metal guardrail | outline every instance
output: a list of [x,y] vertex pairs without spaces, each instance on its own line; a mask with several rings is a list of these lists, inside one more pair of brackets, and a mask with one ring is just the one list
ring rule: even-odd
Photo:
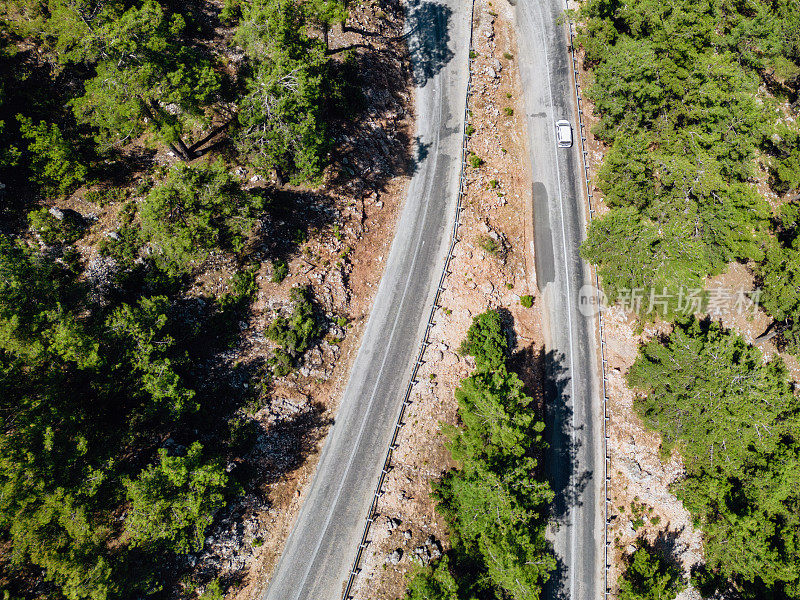
[[419,369],[424,363],[423,356],[430,343],[430,333],[436,323],[434,317],[437,310],[441,307],[440,302],[441,296],[444,291],[444,282],[450,273],[449,267],[456,244],[459,240],[458,233],[460,222],[460,215],[463,208],[462,201],[467,188],[465,172],[468,152],[467,148],[468,138],[466,131],[469,121],[468,103],[472,88],[472,65],[474,4],[475,0],[471,0],[470,33],[468,55],[468,80],[464,111],[464,130],[462,134],[462,153],[460,169],[460,183],[454,223],[451,235],[451,241],[423,338],[404,396],[403,402],[387,452],[379,480],[367,516],[364,530],[343,595],[341,600],[353,600],[352,591],[356,578],[360,571],[359,565],[369,542],[368,538],[370,529],[373,522],[379,500],[383,493],[382,489],[391,466],[393,452],[397,447],[397,441],[402,427],[406,409],[410,405],[413,388],[419,381],[418,376]]
[[[471,5],[469,51],[468,58],[469,70],[464,112],[464,130],[462,136],[462,153],[459,194],[457,202],[456,214],[451,236],[451,242],[421,345],[404,397],[402,405],[368,514],[360,543],[342,598],[344,600],[355,600],[351,593],[357,576],[360,572],[360,562],[369,543],[369,533],[387,475],[391,469],[392,455],[396,447],[406,409],[410,405],[413,388],[419,381],[417,376],[419,369],[424,363],[423,356],[430,343],[430,333],[435,324],[434,315],[439,308],[445,280],[450,273],[449,268],[455,246],[459,239],[460,214],[463,209],[462,202],[466,189],[465,169],[468,154],[466,128],[470,122],[468,104],[472,86],[472,65],[474,4],[472,0]],[[609,561],[609,506],[610,456],[608,448],[608,429],[609,421],[606,366],[603,309],[599,293],[600,287],[598,273],[593,268],[595,285],[598,291],[598,334],[600,339],[603,403],[604,492],[605,498],[604,559],[604,575],[605,599],[610,593],[608,571],[611,565]],[[592,202],[593,197],[589,172],[586,130],[583,120],[582,102],[574,44],[575,34],[572,21],[568,21],[570,40],[570,52],[573,65],[573,81],[576,97],[584,174],[590,220],[594,217],[595,211]]]
[[[604,508],[605,515],[604,540],[604,598],[608,598],[611,592],[609,581],[609,569],[611,565],[609,557],[609,508],[611,501],[609,493],[610,471],[610,455],[608,445],[610,416],[608,411],[607,376],[607,360],[605,356],[605,331],[601,298],[599,277],[596,269],[592,268],[594,275],[594,281],[597,292],[598,320],[598,333],[600,341],[603,405],[604,493],[605,497]],[[581,155],[584,168],[585,182],[590,221],[595,216],[595,212],[592,201],[593,197],[587,157],[588,155],[586,130],[583,120],[582,101],[578,76],[577,60],[574,44],[576,35],[572,21],[568,19],[570,42],[569,48],[572,61],[573,81],[577,104],[579,128],[581,141]]]

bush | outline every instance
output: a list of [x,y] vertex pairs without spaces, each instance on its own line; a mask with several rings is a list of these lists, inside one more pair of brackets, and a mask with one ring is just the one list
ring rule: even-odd
[[225,505],[224,494],[228,481],[224,466],[219,461],[202,461],[203,446],[198,442],[194,442],[185,457],[169,457],[165,448],[159,449],[159,463],[143,470],[135,480],[125,482],[128,499],[132,505],[124,527],[135,545],[159,543],[165,543],[179,553],[200,550],[203,546],[206,528],[210,525],[217,510]]
[[279,259],[273,262],[273,270],[271,278],[271,281],[275,283],[280,283],[287,277],[289,273],[289,269],[287,263],[283,260]]
[[312,342],[321,333],[314,314],[314,306],[309,288],[300,287],[292,289],[291,298],[295,305],[292,315],[288,320],[279,316],[270,324],[266,331],[266,337],[282,346],[276,351],[271,362],[275,375],[280,376],[288,374],[293,366],[295,358],[303,353],[309,348]]
[[81,238],[85,227],[80,218],[71,211],[64,212],[62,219],[57,219],[46,207],[28,213],[28,220],[32,231],[38,233],[44,243],[48,245],[65,244],[71,244]]
[[458,587],[455,579],[450,571],[448,555],[444,555],[435,565],[419,569],[414,575],[409,584],[407,594],[408,600],[459,600]]
[[489,185],[490,189],[495,189],[499,186],[499,182],[497,179],[493,179],[489,181]]
[[224,600],[225,595],[222,589],[220,584],[219,579],[216,579],[207,586],[205,591],[199,598],[199,600]]
[[465,338],[460,347],[461,354],[474,356],[478,370],[492,370],[506,363],[508,352],[508,340],[503,325],[500,313],[495,310],[490,310],[474,318]]
[[[98,204],[101,208],[118,201],[124,200],[127,194],[127,190],[125,188],[111,187],[100,190],[90,190],[85,193],[84,198],[87,202]],[[141,194],[144,194],[149,189],[149,185],[146,190],[142,191]]]
[[268,362],[272,370],[272,374],[276,377],[283,377],[291,373],[294,368],[294,357],[280,347],[274,351]]
[[681,573],[678,567],[669,563],[654,549],[640,539],[637,543],[638,548],[628,560],[625,572],[620,576],[619,595],[620,600],[672,600],[681,591]]
[[221,311],[217,320],[221,327],[220,335],[225,336],[236,330],[235,324],[230,320],[236,317],[239,310],[245,305],[249,305],[257,291],[256,275],[258,266],[251,265],[237,271],[231,278],[228,285],[228,290],[217,297],[216,302]]
[[220,20],[224,23],[230,25],[235,24],[241,18],[242,12],[242,0],[224,0],[222,9],[220,13]]
[[265,200],[258,194],[244,193],[221,161],[212,164],[195,167],[179,164],[171,170],[165,183],[151,190],[141,207],[142,234],[153,245],[156,264],[171,275],[178,275],[192,271],[193,267],[204,260],[211,249],[227,249],[240,252],[255,223],[257,215],[264,208]]
[[36,125],[29,119],[21,115],[17,115],[22,136],[30,141],[28,148],[30,155],[30,162],[32,179],[48,191],[64,194],[84,181],[87,175],[87,168],[80,163],[74,151],[64,138],[58,126],[41,121]]
[[533,306],[534,298],[532,295],[523,295],[520,299],[520,303],[523,307],[527,308],[531,308]]
[[472,152],[469,156],[468,161],[470,165],[474,168],[478,168],[483,164],[483,160],[477,155],[473,153]]
[[118,228],[114,237],[105,236],[98,243],[98,250],[102,256],[109,256],[126,266],[130,266],[137,257],[142,244],[140,228],[133,223],[136,213],[136,205],[132,202],[128,202],[119,212],[117,216]]
[[513,108],[509,107],[505,107],[503,110],[503,113],[507,116],[513,116],[514,112]]
[[465,132],[467,136],[471,136],[475,133],[475,128],[472,124],[468,124],[465,129]]
[[488,253],[496,256],[502,253],[502,245],[496,240],[488,235],[484,235],[479,238],[478,243],[481,248]]

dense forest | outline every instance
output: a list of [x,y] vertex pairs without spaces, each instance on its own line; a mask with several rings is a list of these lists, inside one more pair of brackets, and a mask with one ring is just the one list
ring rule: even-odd
[[[217,369],[219,353],[232,348],[256,292],[252,238],[260,218],[276,205],[269,187],[244,188],[232,172],[235,164],[280,183],[317,184],[328,164],[336,121],[349,118],[343,100],[356,107],[360,85],[348,63],[348,53],[328,48],[328,31],[349,16],[339,0],[226,0],[224,5],[146,0],[8,0],[0,4],[0,284],[0,596],[6,600],[41,597],[100,600],[152,596],[175,586],[190,553],[200,551],[216,514],[238,495],[253,475],[231,461],[252,446],[254,432],[239,409],[259,400],[272,377],[290,369],[322,327],[310,293],[300,287],[293,293],[294,315],[275,322],[268,333],[283,349],[271,366]],[[237,266],[221,294],[188,293],[204,263],[212,254],[229,256]],[[79,188],[87,200],[111,209],[116,229],[98,236],[86,216],[55,204]],[[100,276],[87,268],[86,249],[112,260],[114,268]],[[171,167],[151,161],[156,152],[173,157]],[[205,597],[221,598],[220,584],[214,581]],[[285,276],[286,264],[276,259],[275,277]],[[191,596],[195,583],[183,581],[183,596]],[[226,49],[241,53],[237,64],[231,64]]]
[[508,368],[509,354],[508,340],[501,314],[494,309],[475,317],[460,352],[474,357],[477,370],[456,389],[460,425],[444,430],[449,439],[449,451],[459,467],[446,473],[433,487],[438,509],[447,519],[452,547],[436,564],[421,570],[409,584],[409,600],[453,600],[477,598],[506,598],[516,600],[539,600],[543,586],[556,566],[556,559],[544,537],[554,493],[543,477],[540,460],[545,444],[542,437],[544,424],[538,417],[532,399],[524,393],[522,380]]
[[784,324],[786,342],[791,342],[795,316],[786,283],[770,276],[786,256],[791,256],[792,230],[785,237],[772,235],[784,228],[755,184],[762,179],[782,194],[799,188],[797,139],[800,134],[792,115],[796,109],[800,77],[800,5],[794,0],[730,2],[721,0],[683,1],[668,5],[655,2],[628,4],[603,0],[593,0],[584,4],[578,17],[584,22],[579,39],[594,80],[588,92],[600,121],[593,133],[609,146],[597,182],[611,211],[591,224],[583,255],[598,266],[607,292],[613,302],[624,288],[664,289],[676,294],[679,287],[701,287],[704,277],[722,272],[730,261],[749,262],[764,284],[765,307]]
[[[797,391],[779,357],[765,364],[761,351],[701,314],[693,318],[677,304],[682,289],[702,288],[707,277],[723,273],[731,262],[746,264],[761,292],[761,307],[774,319],[779,349],[796,354],[800,348],[800,277],[798,216],[800,209],[800,129],[796,123],[800,97],[800,4],[795,0],[719,0],[625,3],[614,0],[588,0],[573,15],[580,24],[579,40],[592,81],[588,93],[599,121],[593,133],[608,146],[596,181],[610,210],[592,223],[581,254],[597,265],[604,289],[613,302],[635,287],[674,298],[659,315],[674,323],[671,335],[645,344],[627,378],[642,395],[635,406],[647,425],[662,435],[664,456],[679,450],[687,471],[674,490],[705,535],[705,564],[696,568],[691,581],[705,597],[766,598],[783,599],[800,598],[800,559],[798,474],[800,470],[800,435]],[[618,588],[624,598],[673,598],[682,583],[653,548],[643,545],[631,556]]]
[[800,598],[800,405],[783,362],[778,358],[765,364],[761,352],[734,333],[708,321],[692,320],[678,323],[668,339],[647,343],[628,375],[631,385],[648,391],[637,406],[646,423],[662,435],[667,447],[679,445],[687,473],[674,490],[705,533],[705,566],[697,570],[694,583],[708,596],[719,589],[746,598]]

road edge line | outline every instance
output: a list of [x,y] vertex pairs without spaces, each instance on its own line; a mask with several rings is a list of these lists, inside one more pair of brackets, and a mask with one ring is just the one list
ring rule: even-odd
[[[603,542],[604,550],[604,599],[608,599],[610,594],[609,577],[610,564],[609,559],[609,506],[611,502],[609,492],[610,471],[609,467],[610,457],[608,446],[610,417],[608,409],[607,376],[607,360],[605,356],[605,329],[603,315],[604,310],[598,272],[594,265],[588,264],[594,274],[595,294],[598,309],[597,332],[600,342],[600,364],[602,387],[603,422],[604,486],[604,538]],[[575,95],[581,145],[581,158],[583,165],[586,196],[586,200],[589,210],[589,225],[596,215],[592,202],[591,182],[589,173],[586,129],[583,120],[582,100],[578,75],[575,41],[576,35],[572,20],[568,16],[566,20],[569,30],[569,50],[572,63],[572,70],[573,88]],[[569,9],[568,0],[565,0],[565,7]]]
[[444,289],[445,280],[450,273],[449,269],[456,243],[459,241],[458,232],[460,224],[460,214],[463,209],[462,201],[466,191],[465,173],[467,157],[467,139],[466,129],[469,124],[469,114],[468,105],[472,83],[472,61],[474,10],[475,0],[471,0],[470,31],[467,59],[468,63],[468,75],[467,88],[464,106],[464,119],[462,135],[462,148],[459,181],[459,189],[454,223],[451,235],[450,244],[426,327],[417,357],[408,383],[392,438],[387,451],[379,480],[367,515],[363,534],[341,600],[355,600],[351,593],[360,569],[360,564],[364,551],[369,543],[368,537],[371,526],[374,520],[378,502],[383,493],[382,489],[386,476],[391,469],[392,452],[397,448],[397,440],[402,426],[406,408],[411,402],[411,396],[414,385],[418,382],[417,376],[419,368],[423,363],[423,356],[427,347],[430,343],[430,332],[435,324],[434,317],[435,313],[440,307],[440,299]]

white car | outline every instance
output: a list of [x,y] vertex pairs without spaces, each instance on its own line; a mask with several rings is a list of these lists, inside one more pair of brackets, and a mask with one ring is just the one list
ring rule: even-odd
[[566,120],[560,120],[556,122],[557,136],[557,142],[559,147],[567,148],[572,146],[573,142],[572,125]]

